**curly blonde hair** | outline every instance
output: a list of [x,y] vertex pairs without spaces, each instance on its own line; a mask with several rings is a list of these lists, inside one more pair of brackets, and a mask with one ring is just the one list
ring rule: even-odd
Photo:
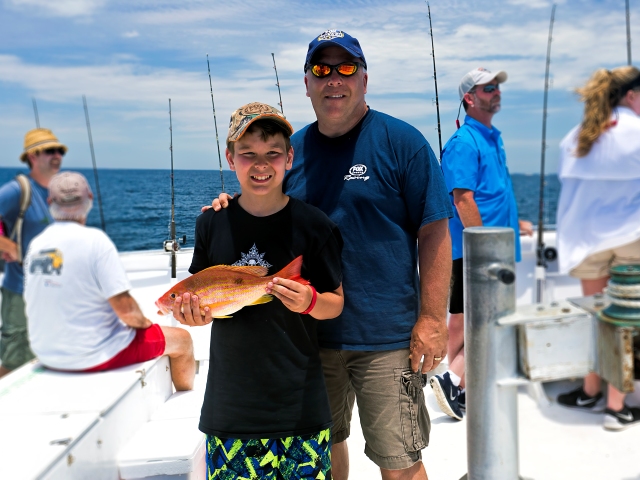
[[[610,120],[613,109],[620,103],[626,92],[621,91],[622,87],[631,83],[640,76],[640,70],[632,66],[623,66],[612,70],[600,69],[595,72],[584,86],[576,90],[584,104],[584,114],[578,138],[577,157],[584,157],[589,153],[593,145],[604,131],[610,126]],[[632,89],[639,90],[640,86]]]

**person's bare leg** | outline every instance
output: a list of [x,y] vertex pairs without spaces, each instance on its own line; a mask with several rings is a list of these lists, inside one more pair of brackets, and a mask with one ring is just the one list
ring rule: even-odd
[[331,468],[333,480],[347,480],[349,475],[349,460],[347,442],[346,440],[332,445],[331,452],[331,462],[332,466]]
[[428,480],[427,474],[424,466],[422,462],[419,461],[412,466],[408,468],[400,470],[393,470],[381,469],[382,480]]
[[464,347],[449,365],[449,370],[459,376],[461,380],[459,385],[461,389],[465,389],[465,366]]
[[610,384],[608,386],[607,407],[612,410],[617,412],[621,410],[624,406],[624,402],[626,395],[620,391]]
[[[608,276],[597,279],[582,279],[581,284],[584,297],[599,293],[602,293],[607,284],[609,277]],[[586,394],[592,397],[601,391],[601,379],[599,375],[591,371],[583,380],[583,389]]]
[[464,316],[463,312],[458,314],[450,314],[448,325],[448,331],[449,335],[447,355],[448,355],[449,365],[451,365],[453,361],[463,348],[464,344]]
[[10,370],[4,367],[5,366],[0,366],[0,378],[1,378],[6,375],[12,372],[12,370]]
[[177,391],[189,390],[193,389],[196,368],[195,363],[193,347],[193,343],[190,335],[186,330],[176,327],[166,327],[162,326],[161,328],[165,337],[166,344],[164,354],[169,356],[171,368],[171,375],[173,383]]

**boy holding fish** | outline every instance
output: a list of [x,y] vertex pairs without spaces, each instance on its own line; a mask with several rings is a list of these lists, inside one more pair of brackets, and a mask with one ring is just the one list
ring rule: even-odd
[[158,300],[157,305],[164,312],[171,310],[180,323],[193,326],[209,324],[213,318],[209,374],[199,427],[207,436],[208,478],[289,478],[320,479],[331,478],[331,415],[320,359],[316,331],[317,320],[331,319],[339,315],[343,307],[341,259],[342,238],[336,226],[318,209],[285,195],[282,188],[285,171],[292,167],[293,153],[289,140],[293,130],[280,111],[265,104],[250,103],[232,113],[227,143],[226,157],[231,170],[235,170],[243,193],[220,212],[209,210],[197,218],[194,254],[190,270],[194,275],[177,285]]

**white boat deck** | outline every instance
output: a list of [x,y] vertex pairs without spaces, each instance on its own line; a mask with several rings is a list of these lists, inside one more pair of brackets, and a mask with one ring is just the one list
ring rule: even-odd
[[[165,359],[104,374],[69,374],[49,372],[44,376],[39,369],[23,368],[0,381],[0,478],[98,478],[86,475],[92,465],[74,469],[73,477],[47,470],[45,465],[64,464],[75,459],[67,457],[69,448],[84,441],[100,448],[85,461],[112,465],[99,478],[119,478],[113,468],[116,453],[151,416],[170,393],[158,367]],[[519,392],[519,419],[520,471],[522,477],[538,480],[568,479],[603,480],[640,480],[640,426],[621,432],[607,432],[602,427],[602,416],[561,408],[554,403],[549,406],[539,405],[522,386]],[[466,420],[458,422],[441,413],[428,385],[425,392],[432,423],[430,446],[422,452],[430,480],[459,480],[466,472]],[[171,324],[170,317],[157,317],[154,301],[170,286],[168,253],[154,252],[122,253],[122,258],[133,285],[133,294],[148,317],[162,324]],[[356,409],[349,444],[352,480],[379,479],[379,470],[364,454],[364,444]],[[533,302],[534,243],[526,238],[523,247],[524,260],[517,269],[518,304]],[[552,264],[548,279],[552,300],[581,295],[577,281],[555,274]],[[188,328],[196,345],[196,358],[206,360],[209,356],[209,327]],[[546,383],[546,390],[550,398],[575,386],[578,381]],[[192,251],[187,249],[178,254],[178,280],[186,277]],[[636,392],[628,397],[628,404],[640,406],[640,384],[636,382]],[[145,368],[151,388],[140,389],[140,367]],[[196,387],[203,389],[207,366],[204,361]],[[134,392],[137,396],[130,406],[122,405],[131,395],[126,392]],[[146,406],[143,412],[133,405],[139,405],[143,398]],[[102,444],[101,437],[112,439],[110,445]],[[158,378],[152,379],[152,371],[158,371]],[[549,235],[548,243],[553,245],[553,235]],[[132,415],[138,419],[131,424]]]

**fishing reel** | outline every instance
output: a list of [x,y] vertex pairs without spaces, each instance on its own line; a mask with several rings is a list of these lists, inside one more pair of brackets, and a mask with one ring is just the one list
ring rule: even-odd
[[186,244],[187,236],[185,235],[184,234],[180,240],[175,240],[169,239],[164,241],[163,244],[163,250],[166,252],[176,252],[180,250],[180,244],[184,245]]

